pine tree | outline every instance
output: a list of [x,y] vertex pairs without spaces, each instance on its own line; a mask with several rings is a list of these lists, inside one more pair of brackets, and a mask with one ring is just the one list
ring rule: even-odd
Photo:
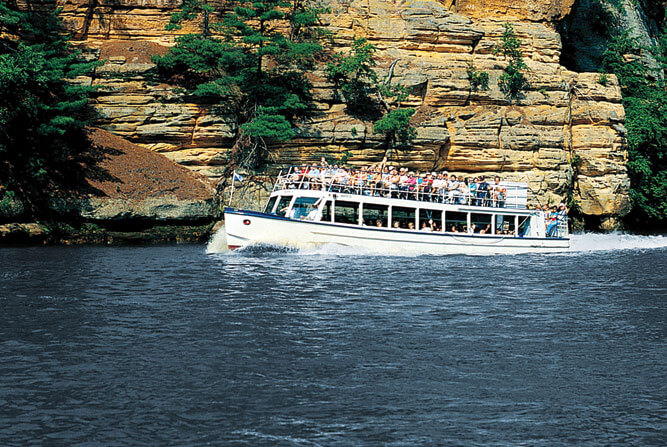
[[512,23],[504,23],[504,31],[501,38],[501,44],[494,48],[493,53],[497,55],[501,54],[508,60],[508,64],[498,80],[498,85],[509,101],[520,100],[523,96],[523,91],[530,87],[524,73],[530,70],[523,59],[523,55],[520,49],[521,42],[516,35]]
[[348,112],[363,119],[374,120],[374,133],[384,135],[387,151],[397,148],[407,149],[416,136],[416,130],[410,123],[411,119],[415,112],[414,108],[402,108],[400,104],[408,98],[408,90],[400,84],[391,82],[392,68],[386,78],[381,81],[374,68],[376,64],[373,58],[376,48],[364,38],[358,38],[353,41],[350,52],[346,54],[337,54],[333,56],[333,61],[327,65],[327,76],[341,93],[347,105]]
[[322,47],[319,41],[322,35],[318,30],[319,16],[324,10],[310,7],[302,0],[267,0],[260,2],[242,1],[230,12],[217,14],[222,20],[211,20],[217,12],[204,0],[186,0],[181,11],[173,15],[167,29],[178,28],[184,20],[202,19],[201,32],[177,38],[176,44],[167,54],[153,58],[161,74],[174,80],[193,94],[205,100],[225,106],[226,111],[235,117],[237,124],[237,136],[232,163],[245,167],[258,168],[268,154],[269,147],[272,142],[289,140],[295,136],[294,121],[307,112],[311,86],[306,77],[307,70],[311,68]]
[[88,118],[88,95],[94,88],[67,80],[90,73],[95,64],[81,62],[76,51],[72,50],[62,32],[61,22],[55,12],[44,13],[24,12],[5,4],[0,4],[0,52],[0,180],[5,194],[12,192],[32,206],[34,212],[39,212],[39,203],[46,190],[67,183],[78,166],[72,159],[76,153],[86,147],[86,137],[83,130]]

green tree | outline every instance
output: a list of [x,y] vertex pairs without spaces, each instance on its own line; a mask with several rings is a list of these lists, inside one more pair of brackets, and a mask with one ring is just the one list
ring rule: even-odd
[[349,54],[337,53],[332,56],[332,61],[327,64],[326,70],[327,76],[335,85],[336,91],[340,91],[349,110],[353,115],[373,119],[378,117],[378,104],[371,98],[375,97],[378,84],[378,76],[374,69],[376,64],[373,58],[375,47],[364,38],[358,38],[353,41]]
[[498,84],[501,90],[506,96],[510,102],[516,100],[520,100],[523,96],[523,91],[527,89],[529,85],[524,73],[530,70],[523,60],[523,55],[520,49],[521,42],[516,35],[512,23],[505,23],[500,45],[493,49],[495,55],[501,54],[508,62],[503,74],[499,77]]
[[90,73],[96,64],[81,62],[78,52],[71,50],[56,12],[23,12],[3,2],[0,6],[0,93],[0,181],[4,186],[5,191],[11,191],[28,204],[33,212],[39,212],[41,200],[49,189],[62,185],[72,180],[79,165],[73,159],[79,151],[88,147],[84,129],[89,117],[88,96],[94,88],[71,80]]
[[388,112],[379,120],[374,123],[374,133],[383,134],[388,142],[388,147],[407,148],[412,142],[417,135],[416,130],[410,123],[411,119],[415,112],[414,108],[398,108]]
[[364,119],[375,121],[374,126],[374,133],[384,135],[388,150],[395,148],[408,148],[416,136],[416,130],[410,123],[411,119],[415,112],[414,108],[402,108],[400,104],[408,98],[408,90],[400,84],[391,82],[394,63],[390,68],[387,77],[381,82],[374,68],[376,64],[373,58],[376,48],[364,38],[354,39],[349,54],[335,54],[326,69],[327,76],[334,84],[337,90],[341,92],[350,113]]
[[[640,45],[628,36],[628,32],[619,32],[610,42],[603,56],[603,65],[607,71],[616,75],[621,86],[626,117],[628,152],[628,172],[631,179],[631,196],[633,208],[628,218],[631,225],[644,229],[648,227],[664,229],[667,222],[667,93],[664,82],[648,77],[648,69],[642,63],[640,57]],[[664,28],[657,51],[661,62],[667,61],[667,39]]]
[[489,74],[485,71],[478,71],[471,62],[468,66],[467,70],[467,74],[473,91],[476,91],[480,89],[484,90],[488,90]]
[[215,10],[204,0],[185,0],[180,12],[173,15],[167,29],[178,29],[183,21],[201,19],[201,32],[178,37],[176,44],[167,54],[153,58],[161,74],[171,78],[190,93],[213,103],[220,103],[236,121],[237,135],[232,162],[243,167],[258,168],[267,155],[271,142],[290,140],[295,136],[294,123],[297,118],[307,113],[311,86],[305,74],[313,66],[315,58],[322,50],[320,41],[322,34],[318,29],[319,15],[325,10],[311,7],[303,0],[290,0],[240,1],[230,13],[218,14],[222,19],[213,21]]

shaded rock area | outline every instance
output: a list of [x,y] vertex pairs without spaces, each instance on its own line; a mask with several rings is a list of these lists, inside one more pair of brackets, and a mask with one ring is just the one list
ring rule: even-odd
[[602,71],[602,57],[611,39],[621,32],[627,32],[629,37],[636,42],[636,53],[650,69],[648,73],[657,79],[664,79],[664,73],[651,48],[657,47],[659,35],[659,24],[665,19],[665,7],[667,3],[654,0],[576,0],[570,12],[558,26],[563,39],[563,49],[561,61],[566,67],[578,71]]
[[[91,129],[89,136],[91,143],[90,151],[82,156],[83,184],[76,184],[70,191],[60,190],[50,196],[48,200],[51,215],[45,223],[11,223],[0,225],[0,241],[7,243],[41,242],[54,243],[113,243],[184,242],[205,240],[209,235],[209,231],[220,216],[220,210],[214,188],[207,179],[170,161],[161,155],[127,141],[102,129]],[[5,220],[13,216],[4,215]]]

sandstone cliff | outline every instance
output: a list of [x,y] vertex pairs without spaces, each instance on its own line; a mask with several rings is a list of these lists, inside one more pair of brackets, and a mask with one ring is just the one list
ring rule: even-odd
[[[367,37],[378,49],[379,66],[385,68],[397,60],[394,77],[411,89],[410,103],[419,110],[413,119],[419,133],[412,150],[392,154],[393,160],[422,170],[443,169],[465,173],[501,174],[505,178],[529,183],[534,203],[561,199],[572,186],[584,214],[599,217],[604,227],[612,225],[615,218],[627,212],[629,181],[625,169],[624,115],[619,87],[613,75],[606,87],[597,83],[597,74],[572,72],[560,65],[562,46],[556,26],[568,14],[575,0],[528,0],[520,3],[497,0],[391,1],[325,0],[332,11],[324,20],[334,39],[332,51],[344,51],[355,37]],[[196,103],[175,93],[173,87],[155,81],[149,55],[163,52],[173,43],[174,33],[163,31],[171,13],[181,2],[177,0],[58,0],[62,16],[90,57],[108,61],[89,81],[104,88],[95,101],[101,127],[215,179],[224,167],[234,129],[230,119],[216,112],[215,107]],[[314,116],[300,124],[298,138],[275,148],[271,167],[318,160],[322,153],[340,154],[347,149],[353,153],[352,163],[361,165],[379,160],[385,152],[381,141],[372,131],[372,125],[349,117],[321,71],[310,76],[315,88]],[[500,39],[504,22],[512,22],[523,43],[522,51],[529,67],[530,88],[518,105],[509,105],[496,83],[506,63],[491,52]],[[489,91],[473,91],[466,72],[470,63],[490,74]]]

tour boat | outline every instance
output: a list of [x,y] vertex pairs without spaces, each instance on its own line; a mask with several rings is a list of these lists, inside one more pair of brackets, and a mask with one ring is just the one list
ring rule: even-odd
[[487,192],[427,191],[416,185],[410,188],[387,187],[383,184],[360,180],[354,172],[343,178],[336,177],[335,168],[316,168],[317,176],[310,176],[303,168],[295,167],[279,174],[263,212],[227,207],[224,212],[228,248],[233,249],[259,244],[285,246],[299,249],[334,244],[383,253],[477,254],[563,251],[570,247],[566,216],[547,228],[543,211],[526,209],[528,185],[511,182],[501,182]]

